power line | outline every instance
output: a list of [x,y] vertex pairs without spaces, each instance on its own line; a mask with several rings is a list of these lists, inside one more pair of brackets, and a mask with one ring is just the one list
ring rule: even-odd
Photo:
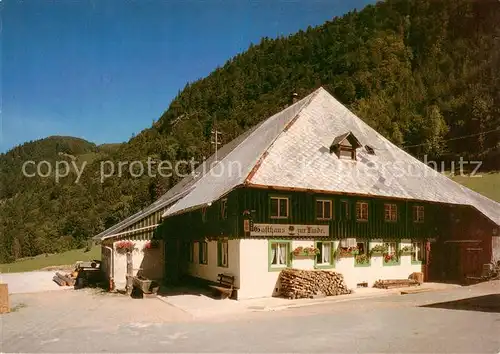
[[[442,141],[444,142],[453,141],[476,136],[483,135],[493,132],[498,131],[500,131],[500,128],[496,128],[498,129],[495,129],[484,132],[473,134],[463,136],[452,138],[445,140]],[[424,144],[420,144],[403,146],[403,148],[417,147],[427,145],[426,143],[422,143]]]

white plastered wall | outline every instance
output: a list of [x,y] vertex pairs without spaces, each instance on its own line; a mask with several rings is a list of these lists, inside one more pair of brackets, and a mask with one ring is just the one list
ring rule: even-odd
[[199,249],[200,245],[199,241],[194,243],[193,256],[193,262],[188,264],[188,274],[195,277],[211,281],[216,282],[218,274],[222,273],[235,276],[235,286],[240,287],[240,263],[239,259],[240,255],[240,240],[236,239],[234,240],[228,240],[228,267],[222,267],[218,266],[217,245],[217,241],[211,241],[207,242],[208,251],[208,260],[207,264],[199,264]]
[[[402,254],[400,258],[400,264],[387,266],[383,264],[383,255],[374,255],[371,257],[370,266],[364,266],[356,267],[354,264],[354,257],[337,258],[336,260],[335,271],[343,274],[345,283],[350,288],[355,288],[358,283],[367,282],[369,287],[373,286],[374,282],[380,279],[406,279],[412,273],[422,271],[422,266],[418,264],[411,264],[411,255]],[[382,240],[371,240],[368,248],[370,249],[376,245],[383,243]],[[411,240],[402,240],[400,246],[400,247],[409,246],[411,245]],[[338,243],[334,246],[337,247]]]
[[158,248],[143,250],[144,247],[148,240],[128,240],[122,239],[113,243],[114,257],[114,281],[116,289],[124,289],[126,285],[127,255],[116,251],[116,243],[123,241],[131,241],[135,243],[135,249],[132,253],[133,271],[133,275],[144,275],[147,279],[160,280],[163,278],[164,264],[164,249],[163,244],[160,240]]
[[[269,239],[240,239],[240,288],[238,292],[238,299],[266,297],[279,294],[279,271],[270,270],[268,257]],[[402,255],[400,265],[384,266],[382,256],[373,256],[369,267],[355,267],[353,257],[339,258],[335,259],[335,267],[327,269],[343,274],[346,285],[350,288],[355,288],[358,283],[367,282],[370,288],[377,279],[406,279],[412,272],[421,272],[421,265],[411,265],[411,255]],[[301,257],[292,259],[292,268],[314,270],[314,257]],[[292,240],[291,251],[299,246],[308,247],[313,245],[314,241]],[[410,240],[402,240],[401,247],[411,244]],[[369,247],[382,243],[382,241],[371,241]],[[334,249],[338,248],[338,241],[334,241]]]
[[[240,288],[238,292],[238,299],[267,297],[278,294],[279,290],[278,277],[279,279],[279,269],[269,269],[269,239],[240,239],[240,267],[241,279]],[[314,269],[314,257],[301,257],[292,259],[292,267],[298,269]],[[294,240],[291,245],[291,251],[299,246],[306,247],[313,246],[314,242],[310,240],[306,241],[302,240]]]

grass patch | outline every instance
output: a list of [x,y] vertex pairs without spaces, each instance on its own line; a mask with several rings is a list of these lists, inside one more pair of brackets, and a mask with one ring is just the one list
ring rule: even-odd
[[101,258],[100,250],[100,246],[93,246],[91,250],[85,253],[85,248],[73,250],[57,254],[53,254],[48,256],[41,255],[28,259],[19,260],[12,263],[0,264],[0,273],[8,273],[23,272],[37,270],[50,266],[67,265],[72,265],[79,261],[88,261]]
[[490,173],[478,173],[478,176],[474,177],[466,176],[453,176],[452,179],[457,182],[495,201],[500,202],[500,172],[492,172]]

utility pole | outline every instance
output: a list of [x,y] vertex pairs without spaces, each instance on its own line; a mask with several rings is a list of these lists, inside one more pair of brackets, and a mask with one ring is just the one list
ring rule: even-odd
[[213,137],[211,142],[215,147],[215,162],[219,162],[219,160],[217,157],[217,152],[218,146],[222,144],[219,140],[219,135],[223,134],[222,133],[216,129],[212,129],[212,133]]
[[219,140],[219,135],[221,135],[221,132],[217,130],[215,123],[214,125],[214,129],[211,130],[211,133],[213,137],[211,141],[211,145],[212,143],[215,147],[215,161],[218,162],[218,158],[217,154],[218,150],[218,146],[222,144],[221,143]]

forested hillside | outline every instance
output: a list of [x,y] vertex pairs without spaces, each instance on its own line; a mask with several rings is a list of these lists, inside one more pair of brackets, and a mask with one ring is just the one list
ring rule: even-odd
[[[303,97],[319,86],[323,86],[373,127],[415,156],[451,160],[466,159],[483,160],[486,169],[498,169],[500,130],[500,1],[442,0],[418,0],[408,1],[388,0],[290,36],[273,39],[265,38],[257,45],[251,45],[247,51],[235,57],[203,79],[186,85],[158,120],[127,143],[110,149],[100,149],[91,144],[80,144],[78,152],[59,146],[49,139],[22,145],[1,156],[0,262],[44,252],[58,251],[81,245],[91,236],[150,203],[175,183],[176,179],[133,178],[129,176],[108,178],[100,184],[99,163],[104,160],[125,161],[155,159],[175,161],[194,157],[198,161],[210,154],[210,132],[215,121],[226,142],[287,105],[292,91]],[[71,176],[56,184],[53,179],[23,178],[19,168],[25,159],[38,160],[43,157],[59,158],[61,153],[78,156],[89,163],[77,185]]]

